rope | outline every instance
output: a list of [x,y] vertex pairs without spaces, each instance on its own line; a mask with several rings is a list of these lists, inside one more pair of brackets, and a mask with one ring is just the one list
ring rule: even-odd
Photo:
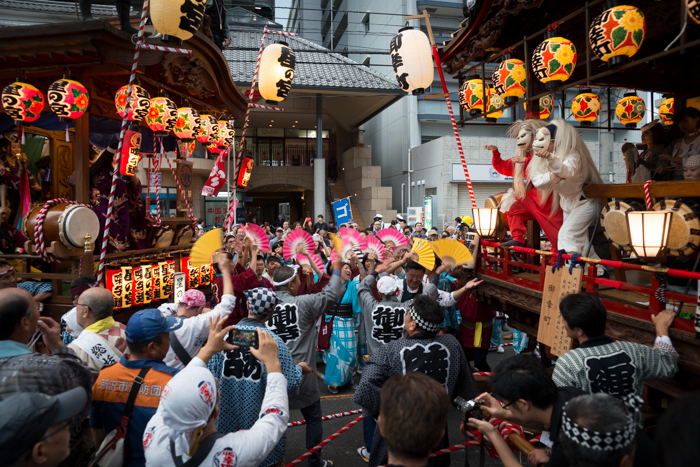
[[[509,440],[510,435],[514,433],[523,436],[523,431],[521,426],[500,419],[492,418],[488,420],[498,431],[503,439],[508,445],[511,450],[516,450],[515,446],[510,443]],[[475,446],[480,444],[483,435],[477,430],[472,430],[466,433],[468,441],[464,443],[468,446]],[[488,437],[484,437],[485,443],[487,451],[492,458],[498,459],[499,457],[491,442]],[[460,431],[465,435],[465,428],[463,420],[460,425]],[[444,454],[443,449],[432,454],[431,456]]]
[[153,226],[157,227],[161,226],[161,214],[160,203],[159,198],[161,185],[160,184],[158,175],[160,172],[162,161],[162,154],[158,153],[156,159],[154,155],[154,174],[155,172],[154,182],[156,186],[156,203],[157,207],[156,214],[156,222]]
[[316,446],[311,449],[295,460],[285,466],[286,467],[292,467],[298,464],[305,459],[315,452],[321,449],[321,448],[356,424],[364,418],[364,416],[360,416],[320,443]]
[[74,201],[71,201],[64,198],[57,198],[45,202],[39,212],[35,221],[34,242],[37,252],[42,260],[48,263],[57,263],[61,261],[46,251],[45,242],[43,234],[43,223],[46,215],[50,207],[60,203],[73,204],[78,204]]
[[652,205],[649,187],[649,184],[653,183],[653,180],[649,180],[645,182],[643,187],[644,189],[645,203],[646,201],[647,210],[651,211],[652,209]]
[[191,50],[180,48],[169,47],[150,44],[144,44],[139,45],[141,49],[145,49],[161,51],[186,54],[191,54],[192,52]]
[[[361,413],[363,409],[358,409],[352,411],[346,412],[342,412],[330,415],[324,416],[320,420],[327,420],[334,419]],[[299,420],[301,421],[292,422],[288,423],[288,427],[300,426],[306,424],[306,420]]]
[[256,108],[260,108],[268,110],[283,111],[284,111],[284,109],[279,107],[268,106],[260,104],[251,103],[250,106]]
[[580,254],[572,254],[571,256],[569,269],[569,273],[571,276],[573,269],[579,265],[578,261],[581,256]]
[[[188,201],[186,194],[182,188],[179,180],[176,175],[175,171],[169,159],[165,153],[164,157],[168,164],[172,174],[176,182],[178,190],[181,194],[183,200],[184,200],[188,210],[190,219],[193,221],[193,225],[196,224],[197,219],[193,214],[192,210]],[[161,144],[162,146],[162,141]]]
[[558,254],[555,265],[553,265],[552,270],[553,273],[558,269],[560,268],[566,252],[563,248],[558,251]]

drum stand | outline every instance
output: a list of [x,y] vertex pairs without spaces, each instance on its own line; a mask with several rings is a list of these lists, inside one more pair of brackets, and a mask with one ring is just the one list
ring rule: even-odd
[[[93,253],[95,244],[92,240],[90,234],[85,234],[85,242],[83,250],[69,249],[59,241],[52,241],[50,245],[46,247],[46,252],[60,260],[73,260],[71,261],[81,260],[81,269],[80,274],[90,276],[94,275],[94,271],[92,271],[91,265],[93,261]],[[27,253],[36,255],[37,253],[35,246],[33,242],[27,240],[24,246]]]

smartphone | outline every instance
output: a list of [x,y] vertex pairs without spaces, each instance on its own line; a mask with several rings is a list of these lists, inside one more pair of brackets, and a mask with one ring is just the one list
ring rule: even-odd
[[256,329],[251,331],[247,330],[233,329],[230,333],[229,337],[228,342],[232,344],[244,347],[252,347],[256,349],[259,349],[258,334]]
[[270,226],[269,225],[269,222],[265,222],[264,225],[266,227]]

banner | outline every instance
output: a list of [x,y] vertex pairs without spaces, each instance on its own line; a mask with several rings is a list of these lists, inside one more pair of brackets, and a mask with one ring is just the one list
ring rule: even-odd
[[202,188],[201,195],[206,196],[217,196],[225,182],[226,178],[223,155],[227,153],[221,153],[217,158],[208,179]]
[[338,226],[344,223],[352,222],[352,214],[349,197],[348,198],[342,199],[338,201],[333,202],[334,217]]

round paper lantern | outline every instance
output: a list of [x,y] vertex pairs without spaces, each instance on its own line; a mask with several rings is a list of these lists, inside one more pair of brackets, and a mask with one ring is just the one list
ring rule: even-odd
[[[550,117],[553,110],[553,95],[547,95],[539,98],[539,119],[546,119]],[[525,101],[524,108],[527,112],[527,104]]]
[[523,61],[516,59],[509,58],[510,56],[506,54],[506,58],[494,71],[492,77],[494,86],[494,90],[500,97],[504,99],[506,104],[515,104],[526,92],[526,74],[525,65]]
[[[477,76],[469,76],[465,82],[462,85],[459,92],[459,98],[460,104],[466,111],[467,109],[472,117],[483,113],[488,96],[488,94],[484,96],[483,82],[481,78]],[[487,87],[487,93],[489,92],[489,88]]]
[[641,46],[645,36],[646,28],[646,21],[643,12],[636,7],[627,5],[611,7],[593,20],[589,34],[590,45],[594,53],[603,61],[607,62],[611,65],[616,65],[625,62],[637,52]]
[[2,101],[5,112],[8,116],[14,120],[16,125],[21,125],[32,122],[38,119],[44,107],[44,96],[39,90],[30,84],[17,81],[8,85],[2,90]]
[[408,26],[399,30],[398,34],[393,37],[390,44],[390,56],[398,85],[406,92],[411,92],[415,95],[423,94],[426,88],[432,84],[434,76],[433,58],[430,43],[426,35],[422,32]]
[[161,40],[181,44],[183,40],[189,40],[199,28],[202,22],[204,16],[207,0],[150,0],[150,16],[153,24],[156,29],[162,35]]
[[184,141],[188,142],[194,139],[200,127],[200,117],[197,111],[189,107],[184,107],[177,110],[178,114],[173,131],[176,137]]
[[616,109],[616,114],[620,122],[629,128],[636,128],[636,124],[642,120],[645,114],[645,102],[634,93],[626,93],[623,98],[618,103]]
[[205,114],[200,116],[200,127],[196,135],[196,139],[200,142],[204,144],[213,142],[219,130],[219,126],[217,120],[211,115]]
[[227,150],[233,143],[235,135],[235,129],[227,121],[223,120],[219,120],[217,123],[219,128],[216,143],[220,150]]
[[89,92],[82,84],[77,81],[73,80],[67,75],[62,78],[54,82],[50,86],[47,94],[50,107],[54,113],[58,116],[60,121],[65,123],[78,118],[84,114],[89,104]]
[[[138,85],[134,84],[132,88],[131,98],[129,100],[129,107],[127,120],[138,121],[144,119],[147,115],[151,105],[149,93],[145,89]],[[115,95],[115,104],[118,113],[123,119],[126,113],[126,103],[127,99],[128,85],[127,85],[120,88]]]
[[659,114],[661,118],[661,122],[665,125],[673,125],[674,105],[674,98],[667,98],[661,103],[659,110]]
[[150,107],[145,119],[149,128],[155,132],[155,136],[160,137],[166,137],[174,127],[176,123],[178,115],[178,110],[176,104],[166,96],[158,96],[150,100]]
[[546,84],[547,89],[554,89],[562,82],[568,80],[575,68],[577,60],[577,54],[576,49],[573,43],[567,39],[562,37],[551,37],[546,39],[536,47],[532,57],[532,66],[534,74],[541,82]]
[[286,98],[291,88],[294,76],[296,60],[294,52],[286,43],[281,42],[268,45],[263,51],[260,61],[259,80],[259,89],[262,96],[269,104],[277,104]]
[[700,24],[700,0],[687,0],[687,8],[689,16],[698,24]]
[[584,89],[582,93],[576,96],[573,100],[571,108],[572,113],[575,119],[580,122],[582,127],[590,127],[593,121],[597,119],[599,115],[601,107],[600,101],[597,95],[592,93],[590,89]]
[[492,88],[489,88],[489,100],[487,108],[486,122],[495,122],[503,115],[503,111],[504,101]]

